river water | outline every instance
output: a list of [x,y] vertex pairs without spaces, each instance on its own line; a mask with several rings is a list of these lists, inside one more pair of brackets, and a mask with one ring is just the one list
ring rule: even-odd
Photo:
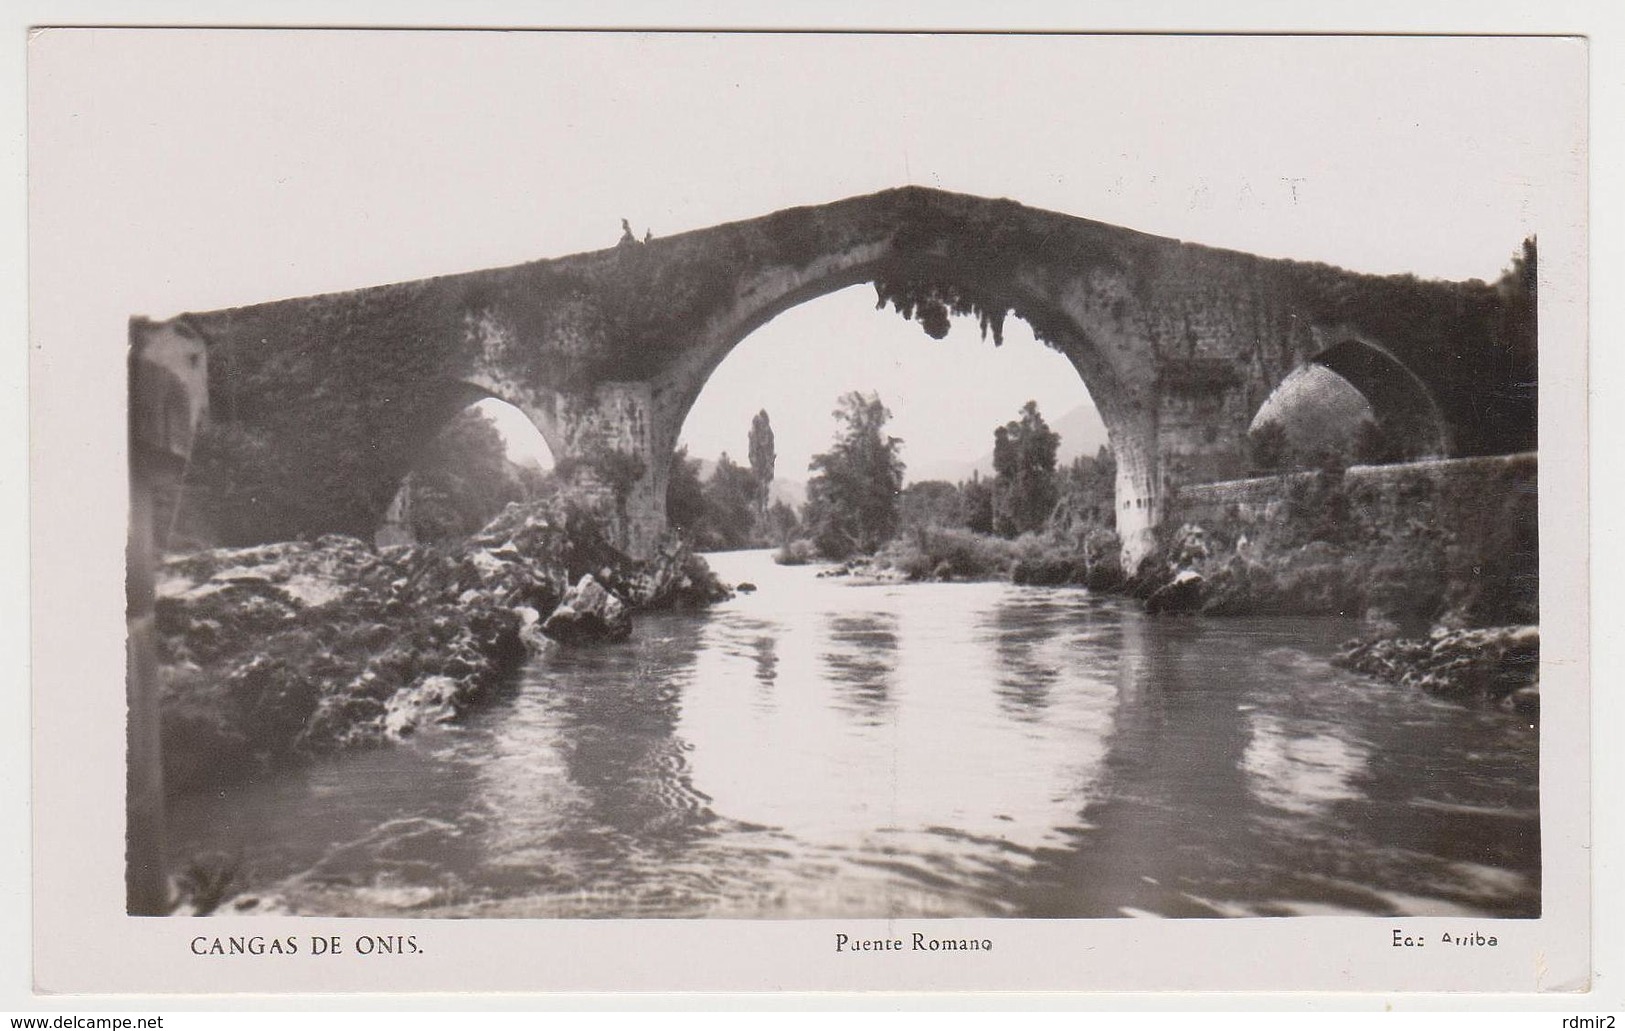
[[980,584],[861,584],[773,564],[765,551],[709,556],[722,578],[761,588],[701,614],[643,615],[629,645],[555,652],[532,660],[514,694],[457,726],[436,729],[389,749],[346,755],[174,804],[169,829],[172,856],[236,855],[246,889],[310,914],[565,917],[1237,916],[1331,914],[1536,916],[1540,912],[1537,733],[1527,720],[1487,706],[1462,707],[1331,668],[1327,659],[1355,626],[1333,619],[1145,618],[1132,603],[1079,590]]

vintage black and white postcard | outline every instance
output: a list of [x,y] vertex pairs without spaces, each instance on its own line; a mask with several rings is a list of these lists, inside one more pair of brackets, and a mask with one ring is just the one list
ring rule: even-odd
[[51,992],[896,990],[1580,991],[1590,978],[1585,544],[1586,45],[1576,38],[44,28],[31,37],[28,69],[35,490],[35,983]]

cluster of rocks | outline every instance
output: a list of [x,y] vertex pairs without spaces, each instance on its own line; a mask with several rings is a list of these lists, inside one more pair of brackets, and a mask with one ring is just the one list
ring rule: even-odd
[[549,638],[573,644],[624,639],[631,631],[632,610],[709,604],[728,595],[703,561],[675,539],[664,543],[649,561],[633,561],[609,547],[590,518],[543,503],[511,506],[483,530],[455,546],[398,546],[375,551],[359,540],[341,536],[198,553],[165,563],[157,591],[156,622],[163,679],[162,708],[166,785],[173,794],[252,771],[282,759],[404,736],[431,722],[448,720],[504,689],[519,666]]
[[1426,638],[1378,638],[1347,643],[1334,661],[1341,666],[1449,698],[1495,700],[1518,712],[1535,713],[1539,706],[1539,629],[1533,626],[1464,629],[1437,628]]

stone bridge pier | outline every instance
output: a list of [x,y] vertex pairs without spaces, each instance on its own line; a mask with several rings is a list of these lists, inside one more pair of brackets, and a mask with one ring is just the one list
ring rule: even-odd
[[683,423],[710,375],[748,334],[791,307],[854,284],[874,284],[881,303],[940,337],[951,313],[974,316],[995,345],[1009,316],[1027,321],[1040,341],[1066,355],[1102,414],[1117,461],[1116,527],[1130,565],[1148,552],[1170,500],[1182,485],[1237,478],[1249,472],[1248,430],[1264,402],[1287,378],[1313,364],[1331,368],[1368,396],[1381,426],[1414,457],[1510,453],[1534,448],[1536,362],[1533,310],[1503,284],[1424,282],[1217,250],[999,200],[908,187],[595,252],[409,283],[178,317],[208,345],[211,427],[202,440],[196,489],[231,544],[340,531],[369,538],[422,443],[463,405],[489,395],[516,405],[538,426],[565,472],[614,509],[623,546],[645,553],[663,531],[671,461]]

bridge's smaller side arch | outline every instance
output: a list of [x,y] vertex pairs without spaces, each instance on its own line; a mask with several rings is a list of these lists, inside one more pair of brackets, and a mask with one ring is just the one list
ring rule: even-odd
[[[473,464],[464,469],[448,468],[447,455],[438,453],[448,445],[442,439],[459,420],[477,411],[500,439],[501,457],[509,480],[509,500],[525,500],[539,483],[542,475],[553,467],[556,452],[533,415],[476,384],[460,381],[448,387],[446,406],[435,405],[437,418],[425,421],[415,437],[406,466],[396,474],[394,494],[380,517],[373,539],[378,546],[418,542],[432,513],[423,513],[421,493],[425,478],[430,486],[446,486],[436,481],[481,474],[478,456],[470,455]],[[540,460],[535,465],[520,461],[530,452],[546,452],[533,456]],[[478,526],[457,526],[458,533],[473,532]],[[514,440],[519,435],[528,436],[530,440]],[[486,483],[487,489],[501,485]]]
[[1316,335],[1320,348],[1283,378],[1255,415],[1250,429],[1255,431],[1272,422],[1285,428],[1292,443],[1309,451],[1340,451],[1360,461],[1356,437],[1362,425],[1378,429],[1384,460],[1411,460],[1440,457],[1451,454],[1451,434],[1440,404],[1429,386],[1382,345],[1344,328]]
[[558,397],[550,392],[542,392],[521,388],[512,382],[478,369],[456,382],[456,386],[464,400],[463,407],[485,400],[499,401],[521,412],[541,436],[551,454],[557,459],[567,454],[568,443],[560,417]]
[[1367,338],[1344,331],[1336,336],[1336,341],[1315,355],[1310,361],[1334,372],[1353,386],[1369,401],[1379,429],[1401,457],[1408,459],[1437,458],[1451,454],[1451,436],[1439,402],[1427,384],[1383,346]]

